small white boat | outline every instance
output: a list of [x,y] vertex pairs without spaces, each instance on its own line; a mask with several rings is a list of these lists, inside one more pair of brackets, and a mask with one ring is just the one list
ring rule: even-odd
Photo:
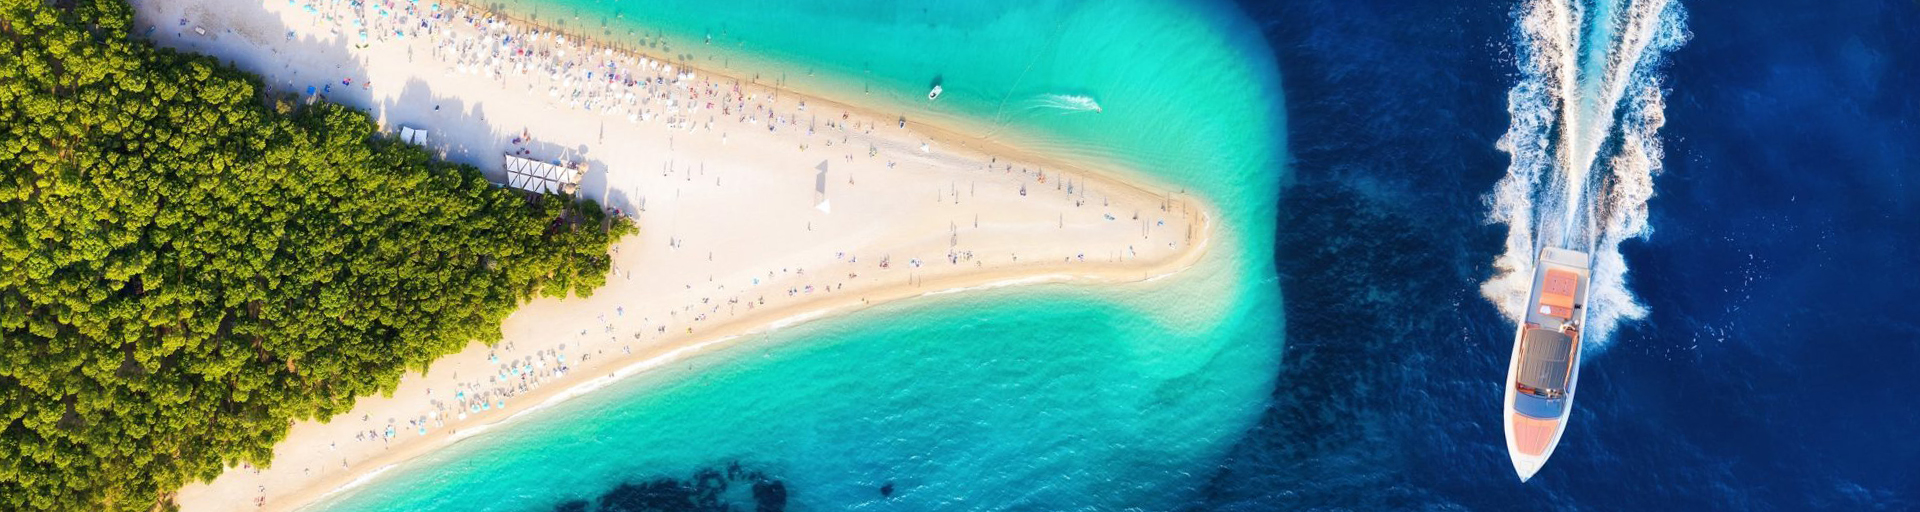
[[1505,386],[1502,425],[1511,461],[1518,476],[1523,482],[1529,479],[1545,464],[1566,431],[1579,372],[1582,337],[1590,287],[1590,259],[1587,253],[1546,246],[1535,263],[1526,310],[1516,336]]
[[943,90],[942,86],[935,85],[928,94],[929,101],[935,100],[942,94]]

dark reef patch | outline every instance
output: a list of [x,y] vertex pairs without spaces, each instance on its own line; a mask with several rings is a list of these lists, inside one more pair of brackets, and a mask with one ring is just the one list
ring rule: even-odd
[[[569,500],[555,505],[552,510],[556,512],[738,512],[749,510],[757,512],[782,512],[788,504],[788,489],[783,481],[768,477],[764,471],[743,468],[737,461],[724,468],[701,468],[684,479],[666,476],[620,483],[596,498]],[[749,492],[737,492],[744,485]]]

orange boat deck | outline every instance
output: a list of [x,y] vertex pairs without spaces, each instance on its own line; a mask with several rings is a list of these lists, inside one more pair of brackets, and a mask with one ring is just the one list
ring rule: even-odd
[[1533,456],[1539,456],[1545,453],[1555,434],[1560,420],[1547,420],[1531,418],[1523,414],[1514,413],[1512,417],[1515,446],[1521,453]]
[[1565,320],[1572,319],[1575,304],[1575,295],[1578,289],[1579,276],[1573,272],[1560,269],[1548,269],[1540,285],[1539,304],[1539,313]]

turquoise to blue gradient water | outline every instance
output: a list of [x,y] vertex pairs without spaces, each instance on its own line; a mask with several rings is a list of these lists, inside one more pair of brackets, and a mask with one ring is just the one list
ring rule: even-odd
[[[325,510],[548,510],[568,500],[592,500],[619,483],[689,476],[697,470],[739,464],[784,484],[791,510],[1168,509],[1194,496],[1228,448],[1258,417],[1271,392],[1282,345],[1281,303],[1271,257],[1276,197],[1285,158],[1281,95],[1273,60],[1253,26],[1230,6],[1136,0],[1101,2],[589,2],[547,0],[509,4],[506,9],[664,55],[730,69],[920,120],[935,118],[988,131],[992,138],[1070,158],[1117,163],[1203,198],[1217,209],[1220,228],[1208,257],[1194,269],[1156,282],[1099,288],[1053,285],[961,293],[895,304],[773,332],[529,415],[437,453],[403,464],[363,486],[333,496],[314,508]],[[1097,100],[1105,112],[1072,111],[1070,95]],[[923,99],[936,76],[947,91],[937,104]],[[729,501],[751,503],[746,486],[734,486]]]

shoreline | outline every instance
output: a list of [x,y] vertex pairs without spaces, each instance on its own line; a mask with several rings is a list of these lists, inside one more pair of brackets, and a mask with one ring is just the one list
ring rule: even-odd
[[[559,375],[537,387],[510,395],[515,403],[531,403],[526,407],[517,407],[510,414],[480,413],[473,419],[457,425],[450,423],[441,429],[436,416],[436,428],[418,437],[406,436],[392,443],[397,445],[356,461],[349,467],[342,459],[343,470],[299,477],[287,488],[275,485],[276,492],[268,497],[263,489],[257,510],[296,510],[308,507],[323,499],[347,492],[378,480],[378,476],[409,461],[472,437],[476,437],[521,417],[603,389],[624,379],[664,365],[730,347],[742,336],[773,331],[817,320],[860,311],[876,305],[919,297],[944,295],[984,289],[1040,284],[1111,285],[1157,281],[1193,266],[1207,254],[1218,226],[1214,221],[1217,211],[1202,199],[1170,187],[1159,187],[1149,178],[1124,165],[1115,165],[1097,157],[1087,157],[1090,163],[1075,165],[1055,156],[1020,150],[1014,144],[964,133],[969,128],[1002,130],[982,125],[951,127],[939,124],[950,116],[934,116],[937,122],[910,122],[910,134],[928,144],[939,145],[943,154],[955,146],[975,156],[999,155],[1009,162],[1017,161],[1040,165],[1039,183],[1045,184],[1045,169],[1051,168],[1057,177],[1069,173],[1078,174],[1080,188],[1086,189],[1090,180],[1104,189],[1116,190],[1123,199],[1140,199],[1158,205],[1164,213],[1187,219],[1186,230],[1178,236],[1181,242],[1176,252],[1143,264],[1115,253],[1110,261],[1087,261],[1083,252],[1080,262],[1020,262],[1018,253],[1011,264],[944,274],[935,270],[925,271],[930,277],[902,266],[893,272],[907,271],[905,283],[896,281],[874,287],[857,287],[847,292],[832,293],[765,308],[702,325],[696,335],[691,329],[683,336],[676,331],[662,341],[593,362],[590,369],[583,357],[579,375]],[[802,111],[808,106],[844,111],[867,119],[890,119],[895,116],[831,99],[831,93],[816,95],[790,88],[759,83],[736,75],[733,71],[717,72],[696,66],[684,70],[696,72],[705,78],[722,77],[743,89],[761,88],[774,91],[776,103],[802,102]],[[511,351],[518,333],[536,328],[520,324],[538,321],[539,327],[566,322],[538,318],[544,309],[559,308],[583,309],[592,302],[585,298],[570,296],[565,299],[539,299],[522,305],[501,325],[504,338],[500,345]],[[192,483],[175,494],[183,510],[228,509],[238,503],[233,483],[224,492],[209,489],[222,481]],[[385,397],[361,397],[353,410],[328,419],[328,423],[348,423],[365,409],[379,409],[386,402],[398,402],[394,397],[411,385],[417,389],[429,378],[426,374],[411,372]],[[295,428],[276,448],[275,467],[298,462],[297,454],[282,453],[298,438],[306,440],[319,434]],[[474,342],[461,351],[436,360],[433,371],[444,365],[458,368],[460,363],[448,361],[460,356],[474,357],[482,352],[489,355],[498,348]],[[554,30],[590,49],[589,55],[608,47],[600,42],[543,24],[502,16],[544,30]],[[608,274],[608,289],[625,265],[620,260],[638,257],[620,253],[616,246],[614,270]],[[384,109],[371,112],[384,130],[396,130],[400,123],[388,118]],[[639,220],[643,234],[662,229],[649,224],[645,200],[643,196]],[[310,420],[299,423],[302,427],[318,423],[310,430],[325,431],[327,423]],[[912,246],[915,239],[905,240],[891,239],[893,246],[876,244],[882,247]],[[1025,233],[1033,230],[1034,219],[1028,218],[1018,229]],[[551,113],[556,116],[579,117],[574,109]],[[243,474],[243,467],[231,467],[221,476]],[[651,57],[651,53],[642,51],[622,54],[628,57]],[[1008,175],[1015,180],[1030,180],[1031,176],[1012,176],[1012,163],[1008,163]],[[1051,227],[1052,217],[1038,218],[1040,227]],[[634,235],[622,240],[621,244],[642,240],[643,235]],[[263,76],[265,85],[276,89],[274,77]],[[483,13],[501,14],[496,10],[465,6]],[[377,48],[362,53],[379,53],[393,48]],[[442,159],[460,161],[449,153],[442,153]],[[608,293],[604,288],[594,294],[595,300]],[[960,196],[956,186],[953,199],[959,205]],[[135,9],[150,17],[143,4]],[[1103,172],[1088,171],[1088,167],[1102,168]],[[493,172],[487,166],[475,164],[484,171]],[[1021,196],[1026,197],[1026,186],[1021,185]],[[582,311],[564,311],[576,317]],[[246,488],[239,494],[251,494],[252,489]],[[1065,228],[1066,222],[1062,212],[1061,226]],[[727,143],[724,131],[720,143]],[[627,279],[632,280],[632,272],[628,270]],[[197,0],[212,3],[221,0]],[[433,388],[425,388],[430,397]],[[1135,210],[1136,220],[1142,210]],[[830,283],[826,291],[834,291]],[[692,171],[688,168],[688,182]]]
[[658,351],[615,360],[615,364],[626,363],[607,375],[593,377],[564,388],[542,388],[519,398],[537,403],[510,414],[456,430],[432,434],[399,450],[362,462],[379,466],[363,473],[350,472],[338,478],[320,482],[298,492],[283,496],[279,503],[269,503],[263,510],[303,511],[322,500],[351,491],[375,481],[379,475],[424,456],[511,424],[515,421],[598,391],[649,370],[728,348],[741,338],[853,314],[876,306],[925,297],[955,294],[1014,286],[1032,286],[1046,284],[1069,284],[1079,286],[1104,286],[1150,282],[1179,273],[1192,266],[1208,252],[1209,244],[1195,245],[1189,257],[1148,271],[1142,278],[1117,277],[1119,272],[1083,274],[1037,273],[1022,275],[1014,271],[1005,276],[990,274],[971,274],[942,280],[931,290],[914,293],[901,286],[898,293],[886,294],[879,298],[864,297],[860,300],[819,300],[809,309],[806,304],[796,305],[796,312],[771,321],[741,320],[722,328],[722,333],[688,338],[679,345],[661,347]]

